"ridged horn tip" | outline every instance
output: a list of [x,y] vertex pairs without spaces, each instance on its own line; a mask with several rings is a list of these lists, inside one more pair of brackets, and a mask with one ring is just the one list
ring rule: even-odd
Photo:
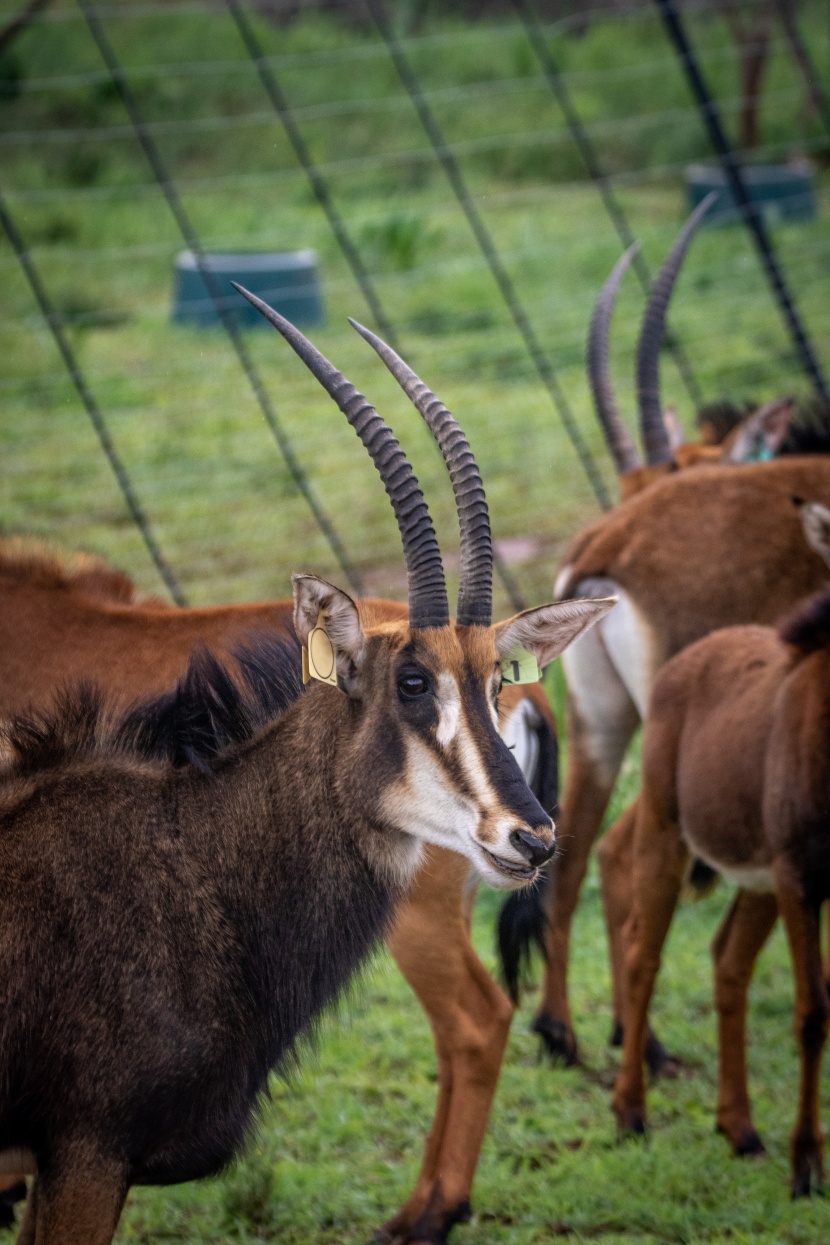
[[686,253],[697,229],[717,196],[714,190],[702,200],[687,219],[653,285],[643,318],[637,353],[637,386],[641,429],[647,464],[654,465],[669,463],[675,460],[663,419],[659,369],[659,355],[665,331],[668,306]]
[[415,629],[437,628],[449,625],[449,610],[440,550],[426,503],[411,466],[392,432],[363,395],[298,329],[261,299],[234,281],[233,287],[244,297],[280,332],[334,401],[354,429],[372,459],[391,501],[401,536],[408,574],[410,626]]
[[437,442],[450,476],[459,521],[461,561],[458,598],[457,621],[459,626],[489,626],[492,619],[492,592],[493,554],[488,509],[481,475],[466,437],[452,414],[404,360],[382,338],[350,317],[349,323],[373,348],[424,419]]
[[620,257],[598,295],[589,327],[586,364],[596,411],[618,475],[626,475],[642,466],[642,459],[620,413],[611,375],[610,358],[610,328],[618,291],[624,276],[640,247],[639,242],[634,242]]

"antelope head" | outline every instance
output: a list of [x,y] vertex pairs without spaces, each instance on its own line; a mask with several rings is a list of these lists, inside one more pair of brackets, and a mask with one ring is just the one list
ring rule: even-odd
[[311,575],[294,576],[295,628],[304,645],[321,617],[336,657],[337,685],[325,693],[346,698],[351,726],[343,780],[371,820],[423,841],[452,849],[468,857],[485,880],[499,888],[529,883],[555,852],[555,825],[528,788],[519,766],[498,733],[497,700],[506,661],[521,646],[543,667],[614,604],[613,600],[567,601],[527,610],[506,621],[492,625],[492,551],[488,511],[480,474],[464,434],[450,413],[389,346],[367,330],[353,325],[374,347],[428,423],[445,458],[455,495],[461,534],[461,569],[456,620],[451,619],[440,551],[427,506],[410,465],[394,435],[363,395],[293,326],[257,297],[237,287],[286,339],[347,418],[371,456],[392,503],[401,536],[408,574],[408,618],[376,622],[340,589]]

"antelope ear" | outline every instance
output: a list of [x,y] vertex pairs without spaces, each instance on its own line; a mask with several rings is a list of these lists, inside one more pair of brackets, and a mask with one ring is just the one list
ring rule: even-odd
[[580,599],[558,602],[527,610],[495,626],[497,652],[500,658],[506,657],[518,646],[525,648],[535,656],[540,667],[544,667],[557,657],[576,637],[607,613],[616,604],[618,597],[595,599]]
[[324,613],[325,629],[336,652],[338,675],[346,681],[347,687],[362,662],[365,650],[365,639],[356,604],[349,595],[323,580],[311,575],[295,574],[292,578],[294,602],[294,628],[301,643],[307,646],[309,634],[316,625],[320,611]]
[[788,434],[795,407],[795,399],[788,397],[765,404],[742,421],[723,442],[723,461],[732,464],[769,460],[776,456]]
[[798,499],[793,499],[798,506],[800,517],[807,542],[823,559],[830,567],[830,509],[821,503],[813,502],[805,502]]

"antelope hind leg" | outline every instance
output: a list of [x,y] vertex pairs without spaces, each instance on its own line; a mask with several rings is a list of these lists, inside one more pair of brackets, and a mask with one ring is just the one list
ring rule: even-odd
[[775,863],[776,892],[779,908],[784,919],[794,967],[796,992],[795,1031],[800,1053],[800,1076],[798,1117],[791,1139],[792,1197],[809,1196],[813,1189],[821,1191],[823,1184],[823,1139],[819,1122],[819,1084],[820,1066],[830,1018],[830,1003],[824,981],[820,942],[819,904],[806,901],[801,882],[787,862],[778,859]]
[[397,964],[426,1011],[433,1031],[438,1062],[438,1103],[419,1178],[409,1200],[378,1234],[383,1241],[444,1243],[452,1226],[469,1218],[472,1184],[512,1017],[512,1005],[478,959],[472,947],[465,918],[465,889],[469,867],[461,857],[444,849],[431,848],[408,896],[398,909],[388,943]]
[[746,1014],[748,989],[756,960],[777,919],[778,905],[774,894],[739,890],[712,944],[715,973],[715,992],[718,1017],[719,1091],[717,1128],[728,1138],[737,1156],[763,1153],[763,1143],[753,1124],[747,1082],[746,1053]]

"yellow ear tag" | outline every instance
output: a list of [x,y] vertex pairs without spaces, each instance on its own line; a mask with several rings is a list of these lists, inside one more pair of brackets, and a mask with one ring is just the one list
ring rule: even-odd
[[336,652],[325,629],[325,614],[320,610],[315,626],[308,636],[308,645],[302,647],[302,666],[303,682],[307,683],[312,678],[324,683],[337,686]]
[[523,647],[518,646],[501,660],[503,686],[511,686],[538,682],[541,677],[536,657]]

